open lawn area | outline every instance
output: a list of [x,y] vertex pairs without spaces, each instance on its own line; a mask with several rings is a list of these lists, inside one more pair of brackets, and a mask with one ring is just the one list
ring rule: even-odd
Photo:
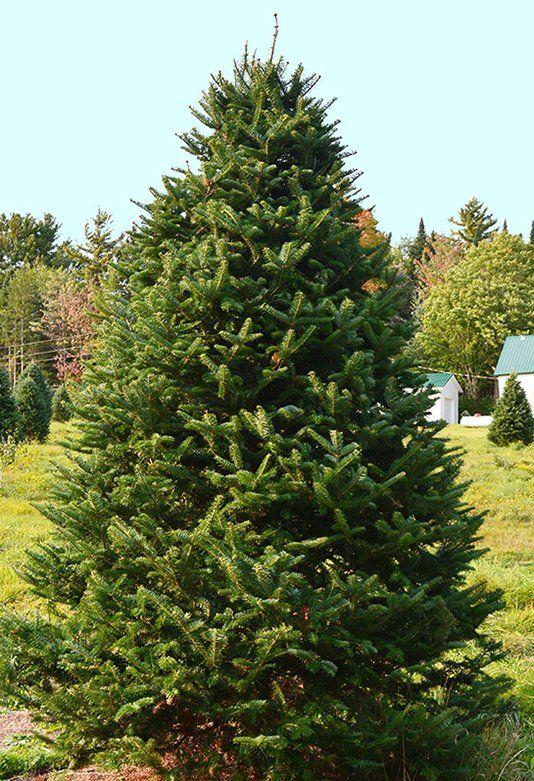
[[[534,714],[534,602],[534,578],[532,532],[534,517],[534,446],[498,448],[487,441],[486,430],[448,426],[443,433],[455,445],[465,449],[463,478],[472,482],[466,494],[466,502],[481,510],[487,510],[480,544],[491,550],[478,564],[471,577],[476,579],[482,578],[505,591],[506,609],[490,618],[491,633],[502,641],[508,654],[506,659],[499,663],[499,671],[507,673],[514,681],[513,691],[520,704],[525,726]],[[50,525],[31,504],[46,499],[51,481],[54,477],[51,461],[65,458],[60,442],[69,432],[68,425],[54,423],[48,445],[24,445],[13,465],[7,468],[0,494],[0,597],[3,603],[14,603],[27,608],[32,600],[15,570],[22,560],[24,548],[49,534]]]
[[[534,515],[534,446],[498,448],[487,441],[486,429],[469,429],[459,426],[449,426],[443,431],[452,443],[465,449],[463,479],[471,481],[465,500],[479,510],[488,510],[483,528],[481,544],[491,550],[478,564],[472,577],[486,579],[492,586],[501,588],[505,591],[506,610],[492,617],[492,631],[504,644],[510,656],[502,665],[517,683],[517,692],[526,711],[534,714],[534,633],[534,564],[533,537]],[[28,604],[28,593],[16,570],[22,561],[24,549],[47,535],[51,525],[31,504],[46,499],[54,473],[51,462],[65,457],[60,443],[69,432],[69,425],[54,423],[49,441],[46,445],[31,444],[22,447],[14,465],[7,468],[0,494],[0,598],[3,604],[10,602]]]
[[466,428],[459,426],[447,426],[444,432],[453,445],[461,446],[465,450],[462,477],[471,483],[465,495],[466,501],[479,510],[487,510],[487,515],[482,530],[481,545],[490,549],[487,555],[478,562],[472,577],[485,579],[492,587],[502,588],[505,593],[506,609],[490,617],[492,634],[502,642],[509,656],[498,666],[515,681],[514,693],[518,698],[524,713],[534,717],[534,549],[533,540],[534,518],[534,447],[496,447],[487,441],[487,430],[483,428]]
[[20,446],[14,463],[6,468],[0,493],[0,599],[2,604],[11,603],[25,604],[29,602],[25,585],[15,571],[24,558],[24,550],[46,536],[49,532],[51,525],[32,504],[48,499],[50,485],[55,476],[53,463],[66,460],[61,443],[68,434],[69,424],[52,423],[51,434],[46,444],[31,443]]

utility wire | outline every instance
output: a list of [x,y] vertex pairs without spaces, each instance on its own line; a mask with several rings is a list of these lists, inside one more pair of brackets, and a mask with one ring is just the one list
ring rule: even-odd
[[[57,348],[43,351],[33,351],[29,349],[27,345],[23,345],[22,351],[29,357],[44,356],[52,356],[61,354],[62,351],[71,352],[82,351],[88,349],[83,345],[63,345]],[[15,359],[19,357],[21,353],[11,356]],[[10,355],[3,355],[4,359],[9,359]],[[20,344],[17,349],[21,350]]]
[[472,374],[457,372],[451,372],[446,370],[427,367],[419,367],[421,370],[436,373],[444,373],[451,374],[463,377],[471,378],[484,379],[489,379],[494,380],[496,376],[491,376]]
[[[24,342],[24,347],[37,345],[44,344],[50,345],[56,343],[54,339],[48,337],[48,339],[28,341]],[[17,342],[9,344],[5,344],[0,341],[0,349],[19,349],[21,345],[20,342]],[[60,339],[64,339],[66,337],[60,337]]]
[[[45,339],[39,340],[34,340],[31,342],[26,343],[28,344],[33,344],[50,343],[52,340],[49,338]],[[21,345],[19,344],[16,343],[12,344],[3,345],[1,346],[10,347],[17,347]]]

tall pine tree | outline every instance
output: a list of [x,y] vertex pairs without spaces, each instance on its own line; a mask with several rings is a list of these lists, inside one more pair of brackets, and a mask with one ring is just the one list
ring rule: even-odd
[[455,218],[451,217],[450,222],[457,226],[457,230],[452,233],[468,245],[473,245],[477,246],[480,242],[491,237],[495,232],[495,227],[497,220],[488,211],[487,207],[474,196],[459,210],[459,215]]
[[416,262],[421,261],[427,244],[427,236],[423,218],[421,218],[419,223],[418,232],[409,249],[408,253],[413,265],[415,266]]
[[210,776],[267,779],[468,779],[470,754],[498,687],[482,670],[498,653],[479,627],[498,602],[482,585],[465,586],[466,569],[479,554],[473,547],[481,520],[462,504],[458,460],[425,420],[428,398],[403,351],[406,338],[396,320],[400,294],[385,264],[386,246],[363,248],[355,218],[360,209],[355,174],[344,167],[345,152],[324,103],[311,94],[317,78],[288,72],[284,63],[245,57],[230,80],[216,75],[194,115],[205,127],[182,136],[188,154],[199,164],[165,179],[136,234],[136,258],[122,302],[113,297],[85,383],[77,458],[46,513],[56,526],[56,535],[31,555],[25,576],[50,608],[39,617],[3,616],[1,685],[59,728],[58,740],[82,760],[101,751],[138,763],[176,758],[175,778],[194,778],[197,770],[209,768]]
[[71,250],[70,254],[76,266],[81,272],[85,282],[93,286],[99,286],[116,273],[117,259],[122,237],[113,238],[112,217],[108,212],[99,209],[92,221],[85,224],[85,243]]

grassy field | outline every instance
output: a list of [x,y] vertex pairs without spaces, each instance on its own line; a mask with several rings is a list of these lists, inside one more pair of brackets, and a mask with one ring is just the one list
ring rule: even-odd
[[478,562],[472,578],[485,580],[492,586],[501,588],[505,591],[506,609],[489,618],[491,633],[501,641],[508,653],[507,659],[500,663],[500,670],[507,673],[515,682],[513,692],[520,701],[522,709],[531,719],[534,715],[534,446],[498,448],[487,441],[486,429],[469,429],[459,426],[448,426],[444,432],[452,444],[461,446],[465,450],[462,478],[472,482],[465,495],[466,502],[480,510],[488,510],[483,526],[481,545],[490,549],[489,553]]
[[[498,664],[499,671],[508,674],[514,681],[513,693],[520,703],[523,723],[517,730],[524,743],[525,727],[534,716],[534,574],[533,537],[534,515],[534,446],[499,448],[488,443],[485,429],[466,429],[459,426],[448,426],[444,432],[453,445],[460,445],[465,451],[462,478],[471,481],[465,500],[478,509],[487,511],[480,544],[491,550],[477,565],[470,577],[487,581],[505,591],[506,609],[488,619],[491,633],[503,643],[508,657]],[[10,603],[26,606],[30,605],[30,597],[16,571],[22,560],[25,548],[48,534],[51,525],[32,506],[32,502],[45,499],[54,476],[50,461],[65,458],[60,443],[68,432],[68,426],[54,423],[49,443],[45,445],[28,445],[21,449],[14,464],[7,468],[0,494],[0,599],[3,604]],[[507,779],[525,777],[496,773],[491,776],[484,774],[476,777]],[[496,738],[507,744],[516,737],[508,731]]]
[[21,604],[28,602],[27,591],[16,570],[24,558],[24,550],[46,536],[50,529],[50,523],[33,507],[31,503],[47,500],[50,484],[54,477],[53,462],[57,462],[65,458],[61,442],[70,430],[68,424],[53,423],[49,440],[45,445],[25,444],[20,447],[14,463],[6,468],[0,493],[0,600],[2,604],[14,603]]

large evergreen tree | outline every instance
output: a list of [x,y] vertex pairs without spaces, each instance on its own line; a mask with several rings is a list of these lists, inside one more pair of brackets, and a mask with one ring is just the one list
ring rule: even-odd
[[497,220],[488,211],[487,207],[475,197],[472,197],[459,211],[458,217],[454,218],[450,217],[450,221],[458,227],[454,234],[468,245],[472,245],[476,246],[482,241],[491,237],[495,232],[495,227]]
[[139,762],[176,757],[175,778],[193,778],[201,767],[217,778],[298,779],[469,779],[469,756],[497,687],[482,669],[497,653],[479,626],[498,603],[483,585],[465,586],[480,520],[461,503],[457,458],[436,435],[439,425],[425,423],[427,396],[403,353],[405,339],[396,318],[400,295],[385,265],[386,246],[363,248],[355,218],[360,209],[354,174],[343,167],[345,153],[323,103],[311,95],[316,79],[287,73],[284,63],[244,58],[230,80],[216,75],[195,114],[207,129],[183,135],[186,150],[199,164],[166,179],[164,193],[156,193],[136,237],[136,258],[122,302],[114,296],[86,377],[77,460],[47,511],[58,531],[30,557],[26,577],[50,608],[39,617],[4,616],[2,685],[59,728],[59,740],[82,759],[103,750]]
[[488,439],[498,446],[502,446],[517,442],[530,445],[534,440],[534,419],[530,405],[523,388],[519,382],[516,374],[512,373],[506,381],[503,393],[496,406],[492,422],[488,430]]
[[15,433],[17,417],[16,403],[12,392],[9,377],[7,371],[2,367],[0,367],[0,440],[3,440],[10,435]]

